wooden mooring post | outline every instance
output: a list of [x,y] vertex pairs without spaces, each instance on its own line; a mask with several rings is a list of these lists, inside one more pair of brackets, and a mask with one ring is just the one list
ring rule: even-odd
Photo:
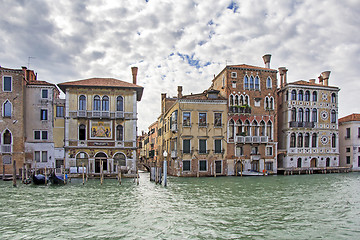
[[16,162],[17,161],[13,160],[13,187],[14,187],[18,186],[16,184]]
[[25,181],[25,164],[24,164],[22,169],[21,170],[22,183],[26,182]]
[[47,183],[47,170],[46,165],[44,170],[45,180],[45,186]]
[[82,163],[82,174],[83,186],[85,183],[85,174],[84,167],[84,163]]
[[100,164],[100,182],[102,186],[103,183],[103,162],[101,159]]

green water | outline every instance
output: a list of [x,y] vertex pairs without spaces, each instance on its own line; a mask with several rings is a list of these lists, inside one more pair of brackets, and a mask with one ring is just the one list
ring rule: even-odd
[[66,186],[35,186],[18,184],[18,188],[13,188],[11,182],[0,182],[0,239],[360,239],[360,173],[316,175],[249,177],[181,178],[169,178],[167,189],[150,181],[148,174],[140,174],[140,185],[135,185],[133,180],[125,179],[120,187],[115,180],[106,180],[101,187],[99,180],[91,180],[83,186],[81,180],[74,180]]

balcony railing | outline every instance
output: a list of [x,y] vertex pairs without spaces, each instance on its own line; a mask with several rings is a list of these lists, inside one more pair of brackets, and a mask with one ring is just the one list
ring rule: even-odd
[[290,127],[301,127],[310,128],[314,128],[314,124],[315,126],[314,122],[301,122],[291,121],[290,123]]
[[12,153],[12,145],[10,144],[3,144],[1,147],[2,154],[3,153]]
[[235,140],[237,144],[238,143],[267,143],[269,141],[269,137],[267,136],[236,136]]
[[175,131],[174,132],[178,130],[177,125],[176,123],[175,123],[171,125],[171,131]]
[[122,119],[124,118],[129,119],[136,118],[136,113],[130,112],[117,111],[113,112],[107,111],[100,111],[96,110],[92,111],[83,110],[79,110],[75,111],[69,111],[70,117],[76,118],[101,118]]
[[229,112],[232,113],[239,113],[250,114],[251,112],[251,107],[247,106],[230,106],[229,108]]

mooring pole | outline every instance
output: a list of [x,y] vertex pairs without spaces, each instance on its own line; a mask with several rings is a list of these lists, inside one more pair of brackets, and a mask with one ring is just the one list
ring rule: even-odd
[[47,183],[47,169],[45,165],[45,173],[44,171],[45,179],[45,186]]
[[24,177],[25,173],[24,174],[25,170],[25,164],[24,164],[22,169],[21,170],[22,183],[24,183],[24,179],[25,175]]
[[101,159],[100,166],[101,170],[100,168],[101,171],[100,176],[101,186],[103,183],[103,162]]
[[83,186],[85,183],[85,174],[84,167],[84,163],[82,163],[82,172]]
[[[63,168],[64,180],[64,185],[66,182],[66,170],[65,172],[66,168],[65,170],[65,164]],[[54,172],[54,174],[55,174],[55,173]]]
[[13,160],[13,187],[14,187],[18,186],[16,184],[16,162],[17,161]]
[[164,179],[164,185],[166,188],[167,184],[167,162],[165,159],[163,165]]

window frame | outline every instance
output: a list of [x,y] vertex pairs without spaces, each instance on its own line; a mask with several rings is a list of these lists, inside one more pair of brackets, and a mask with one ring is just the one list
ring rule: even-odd
[[[183,154],[191,154],[191,139],[183,139],[182,146],[182,150]],[[184,149],[185,145],[185,140],[187,143],[187,140],[189,144],[187,145],[189,145],[188,150],[189,151],[185,151],[185,147]]]
[[81,111],[85,111],[86,109],[86,96],[82,94],[82,95],[79,96],[79,101],[78,110]]
[[40,120],[43,121],[47,121],[48,119],[48,109],[41,109],[40,114]]
[[[2,107],[2,116],[5,118],[11,118],[12,116],[12,102],[11,104],[10,100],[6,99],[3,104]],[[9,114],[7,114],[7,112],[9,109]]]
[[[198,166],[199,172],[207,172],[208,170],[208,161],[203,159],[199,160],[198,162],[199,168]],[[201,162],[205,163],[205,170],[202,170],[202,166]]]
[[[221,154],[222,152],[222,143],[221,139],[214,139],[214,153],[217,154]],[[216,151],[219,150],[221,151]]]
[[[191,160],[182,160],[182,171],[185,172],[190,172],[191,170]],[[185,162],[188,163],[188,169],[185,169],[185,163],[184,165]]]
[[[222,125],[222,113],[220,112],[215,112],[214,115],[214,127],[221,127]],[[218,115],[220,116],[217,116]]]
[[[44,99],[48,99],[49,97],[49,93],[48,89],[41,89],[41,98]],[[46,94],[45,95],[47,96],[44,96],[44,94],[45,92]]]
[[[207,127],[207,113],[205,112],[199,112],[198,116],[199,118],[199,119],[198,123],[199,127]],[[201,117],[202,114],[204,117]],[[203,118],[205,119],[203,122]]]
[[[64,117],[64,106],[57,105],[56,108],[56,117]],[[58,110],[61,109],[60,111]]]
[[[13,88],[13,80],[12,76],[4,75],[2,79],[2,91],[5,92],[12,92]],[[6,78],[9,78],[10,80],[10,90],[6,90],[5,87],[5,82]]]
[[[183,123],[183,127],[191,127],[191,112],[183,112],[183,118],[182,116]],[[188,114],[188,116],[185,116],[185,114]]]
[[[198,152],[200,154],[207,154],[207,139],[199,139],[198,144],[199,144],[198,147],[199,145]],[[203,144],[205,144],[205,149],[202,149]]]

